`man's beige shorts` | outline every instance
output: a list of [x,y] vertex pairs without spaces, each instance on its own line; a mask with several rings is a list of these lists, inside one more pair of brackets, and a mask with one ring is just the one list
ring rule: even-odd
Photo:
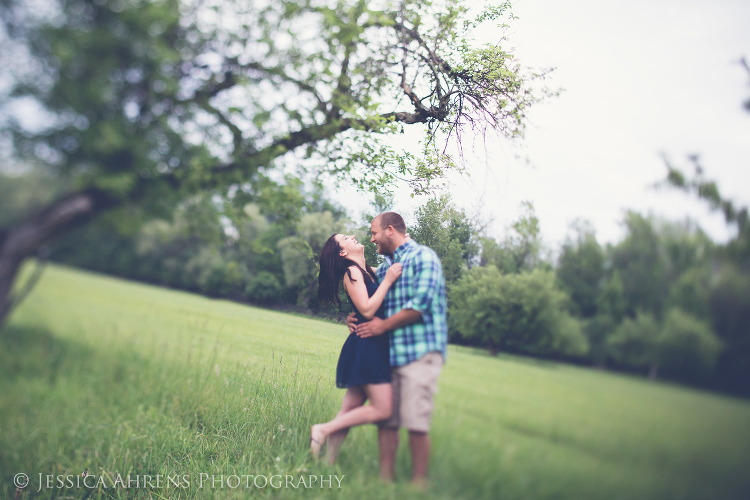
[[430,425],[433,408],[433,397],[437,390],[437,380],[443,365],[443,358],[440,352],[433,351],[412,362],[402,366],[392,368],[393,413],[390,418],[378,423],[381,428],[405,428],[411,431],[428,432]]

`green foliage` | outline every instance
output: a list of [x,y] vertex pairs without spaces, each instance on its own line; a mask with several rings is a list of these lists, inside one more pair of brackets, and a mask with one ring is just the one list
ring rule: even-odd
[[565,294],[555,288],[554,273],[537,269],[529,273],[513,274],[501,274],[496,267],[475,267],[468,272],[451,287],[449,294],[450,303],[449,320],[450,327],[462,338],[475,341],[495,352],[501,350],[541,355],[559,355],[582,356],[588,352],[588,343],[583,335],[579,324],[564,311]]
[[63,187],[56,184],[54,178],[33,171],[15,175],[11,175],[0,173],[0,231],[8,229],[35,210],[54,199],[60,191],[64,191]]
[[661,314],[668,288],[667,275],[667,262],[661,248],[658,234],[650,220],[634,212],[628,212],[624,222],[627,228],[627,234],[624,240],[612,249],[611,255],[612,263],[612,269],[617,270],[623,286],[623,293],[627,306],[626,312],[631,316],[635,315],[637,311],[647,311],[656,316]]
[[649,313],[638,312],[635,318],[625,318],[613,333],[607,340],[607,347],[609,355],[618,363],[635,368],[649,367],[653,369],[658,366],[659,356],[657,348],[660,331],[659,325],[655,318]]
[[278,248],[280,252],[283,270],[287,286],[308,289],[317,281],[317,259],[324,244],[333,234],[346,232],[350,224],[348,220],[336,220],[329,211],[319,213],[309,213],[302,216],[298,225],[296,235],[279,241]]
[[[260,193],[235,194],[233,199],[210,196],[195,196],[177,205],[169,220],[152,219],[135,227],[131,235],[122,234],[109,224],[98,224],[72,234],[73,238],[64,237],[52,247],[52,258],[87,268],[199,292],[215,297],[224,297],[239,300],[245,298],[255,303],[267,305],[283,303],[308,307],[316,306],[314,282],[317,278],[316,260],[323,243],[333,234],[349,227],[349,221],[341,216],[342,212],[320,196],[318,192],[299,191],[300,184],[280,185],[268,182]],[[84,235],[88,245],[78,245]],[[254,199],[238,209],[236,205]],[[333,208],[322,212],[315,210]]]
[[727,224],[736,226],[738,230],[737,236],[726,245],[725,251],[731,259],[747,261],[750,256],[750,218],[748,214],[748,207],[738,207],[732,200],[724,198],[721,194],[716,182],[706,178],[698,155],[691,155],[689,159],[694,168],[695,174],[693,178],[688,180],[683,172],[673,166],[665,159],[668,171],[666,180],[666,184],[684,191],[693,193],[707,202],[712,210],[721,211]]
[[669,311],[665,319],[663,332],[659,335],[657,348],[660,366],[668,374],[680,376],[684,379],[700,380],[705,379],[712,370],[723,347],[721,342],[712,331],[708,324],[679,309],[675,308]]
[[735,264],[727,263],[720,271],[714,285],[711,290],[710,305],[713,329],[726,346],[717,366],[717,377],[722,384],[744,394],[750,394],[750,274],[744,272]]
[[414,226],[408,228],[409,234],[416,242],[429,247],[436,252],[441,261],[445,278],[447,284],[453,283],[472,265],[478,250],[477,233],[473,223],[463,210],[458,209],[453,203],[449,195],[444,195],[430,199],[416,209]]
[[589,343],[591,360],[597,367],[604,368],[608,355],[608,340],[615,330],[617,324],[611,314],[601,313],[593,317],[583,320],[583,331]]
[[666,303],[668,308],[678,308],[684,311],[690,311],[692,315],[704,321],[710,321],[711,317],[710,302],[710,298],[712,291],[712,274],[709,266],[701,266],[699,267],[693,267],[685,271],[676,281],[671,288]]
[[204,294],[215,297],[235,297],[243,290],[247,275],[247,272],[242,269],[237,262],[225,260],[216,248],[206,247],[200,250],[197,255],[187,262],[185,272],[192,276],[193,281],[199,290]]
[[483,238],[481,242],[482,249],[481,256],[481,266],[494,265],[501,271],[505,273],[515,273],[532,270],[539,266],[543,263],[542,251],[543,247],[540,234],[539,222],[531,202],[523,202],[521,215],[518,221],[512,224],[507,237],[499,243],[493,239]]
[[609,353],[615,361],[633,368],[650,367],[650,378],[655,378],[658,370],[685,380],[702,380],[711,371],[722,348],[722,344],[716,337],[708,325],[689,314],[675,308],[669,311],[661,325],[649,313],[639,313],[635,319],[626,318],[607,342]]
[[601,293],[601,289],[604,277],[604,252],[596,240],[592,226],[580,224],[576,229],[578,234],[575,239],[569,238],[563,246],[556,271],[557,279],[570,296],[572,301],[572,313],[583,318],[588,318],[594,316],[598,309],[597,305]]
[[283,292],[283,287],[275,275],[266,271],[261,271],[249,281],[245,289],[245,296],[252,302],[263,305],[273,305],[281,300]]
[[[166,201],[176,202],[198,192],[261,183],[264,171],[284,162],[297,163],[286,153],[305,148],[305,169],[376,191],[387,190],[398,179],[406,180],[416,192],[430,192],[447,170],[460,168],[455,159],[443,153],[443,143],[469,126],[492,128],[509,137],[523,135],[526,109],[538,100],[529,83],[540,75],[526,74],[507,52],[494,45],[475,49],[466,40],[482,20],[498,20],[505,8],[492,8],[472,23],[466,6],[458,1],[423,2],[410,0],[400,5],[344,0],[331,4],[285,1],[258,4],[231,0],[186,5],[176,0],[152,2],[92,2],[88,0],[56,0],[43,13],[29,0],[10,0],[0,6],[5,27],[4,50],[22,53],[29,62],[24,68],[12,68],[6,100],[35,99],[50,117],[49,127],[27,131],[15,119],[8,122],[17,157],[46,166],[73,189],[96,188],[106,193],[112,203],[133,203],[159,213]],[[416,156],[394,150],[384,138],[411,124],[425,124],[424,154]],[[406,97],[406,106],[393,107],[398,97]]]

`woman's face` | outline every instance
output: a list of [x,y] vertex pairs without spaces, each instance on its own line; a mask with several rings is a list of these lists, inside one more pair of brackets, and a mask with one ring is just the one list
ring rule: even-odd
[[351,235],[337,234],[334,238],[337,242],[341,248],[340,255],[343,257],[351,253],[354,253],[363,248],[363,245],[357,242],[355,236]]

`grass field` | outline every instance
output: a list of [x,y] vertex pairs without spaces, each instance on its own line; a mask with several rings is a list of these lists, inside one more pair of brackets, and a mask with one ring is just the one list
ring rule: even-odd
[[[490,357],[479,351],[451,346],[435,403],[430,487],[424,495],[408,487],[409,456],[402,442],[395,485],[378,482],[376,434],[372,425],[351,432],[335,467],[314,464],[308,453],[310,425],[334,416],[343,393],[334,387],[335,362],[346,335],[344,326],[52,266],[0,335],[0,496],[14,498],[14,475],[23,471],[31,480],[21,498],[243,498],[271,496],[281,498],[355,498],[744,499],[750,498],[750,402],[668,384],[565,365],[509,356]],[[191,485],[125,489],[110,487],[117,475],[191,475]],[[199,475],[291,476],[294,487],[251,486],[220,483],[197,485]],[[39,475],[79,475],[84,469],[105,481],[100,489],[74,488],[39,488]],[[337,475],[342,483],[304,488],[313,476]]]

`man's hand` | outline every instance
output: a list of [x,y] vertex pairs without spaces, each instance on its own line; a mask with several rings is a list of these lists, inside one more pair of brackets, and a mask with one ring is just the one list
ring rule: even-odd
[[355,332],[358,320],[357,319],[355,313],[351,313],[347,316],[346,323],[346,324],[351,334]]
[[380,335],[387,332],[387,330],[382,319],[376,317],[371,320],[356,327],[356,332],[359,337],[364,338]]

